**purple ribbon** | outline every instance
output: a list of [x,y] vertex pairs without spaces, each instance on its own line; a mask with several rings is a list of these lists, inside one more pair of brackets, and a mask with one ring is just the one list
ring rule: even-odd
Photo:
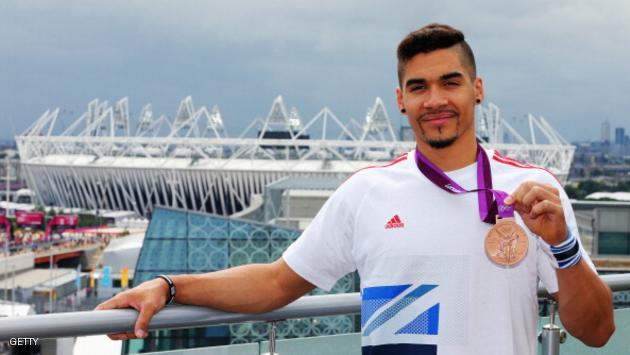
[[510,205],[506,205],[504,201],[508,194],[499,190],[492,189],[492,179],[489,159],[481,146],[477,143],[477,152],[476,156],[477,166],[477,184],[478,188],[473,190],[466,190],[450,178],[417,149],[415,157],[417,165],[422,174],[437,186],[446,191],[453,194],[460,194],[473,192],[477,192],[480,218],[485,223],[495,224],[497,215],[502,218],[509,218],[514,216],[514,207]]

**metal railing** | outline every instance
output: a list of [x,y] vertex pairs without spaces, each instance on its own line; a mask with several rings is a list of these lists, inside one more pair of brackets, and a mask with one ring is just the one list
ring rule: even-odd
[[[359,293],[312,296],[305,296],[286,306],[268,313],[256,314],[244,314],[224,312],[203,307],[191,306],[167,306],[152,318],[149,330],[186,328],[255,321],[273,321],[286,319],[359,313],[361,300]],[[118,309],[113,310],[74,312],[25,316],[0,319],[0,341],[6,341],[12,338],[26,337],[37,338],[50,338],[92,335],[133,331],[133,327],[138,314],[134,309]]]
[[[213,325],[261,321],[273,322],[287,319],[360,313],[361,298],[359,293],[312,296],[305,296],[286,306],[268,313],[256,314],[244,314],[224,312],[203,307],[178,305],[167,307],[154,316],[149,326],[150,330],[200,327]],[[7,341],[13,338],[49,338],[81,336],[125,332],[132,331],[137,317],[137,311],[130,309],[77,312],[25,316],[0,319],[0,341]],[[601,276],[605,283],[614,291],[630,291],[630,273],[605,275]],[[538,297],[548,297],[546,289],[540,288],[538,292]]]

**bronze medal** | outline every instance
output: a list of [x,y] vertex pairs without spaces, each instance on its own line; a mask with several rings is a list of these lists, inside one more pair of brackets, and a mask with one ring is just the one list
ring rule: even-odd
[[511,267],[523,260],[527,254],[528,250],[528,238],[526,232],[515,222],[513,218],[501,218],[497,216],[496,223],[489,231],[485,238],[485,251],[487,256],[496,264],[505,267]]

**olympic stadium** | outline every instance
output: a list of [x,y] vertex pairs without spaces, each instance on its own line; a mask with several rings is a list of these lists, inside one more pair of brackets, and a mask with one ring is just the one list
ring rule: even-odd
[[[285,177],[342,179],[360,168],[389,161],[413,147],[413,134],[409,127],[395,129],[383,101],[378,97],[368,109],[363,120],[341,119],[326,106],[309,120],[304,120],[295,107],[288,111],[281,95],[274,100],[265,119],[254,119],[238,136],[228,136],[218,106],[196,108],[190,96],[182,100],[173,119],[154,113],[151,104],[145,105],[135,120],[130,118],[129,101],[126,97],[112,104],[107,101],[93,100],[87,106],[87,110],[70,124],[60,124],[59,109],[49,109],[16,139],[28,186],[34,191],[41,204],[89,209],[130,210],[146,216],[158,205],[229,216],[250,206],[254,197],[261,194],[267,185]],[[565,182],[575,149],[543,118],[529,114],[525,122],[527,134],[520,133],[502,117],[498,106],[491,104],[477,107],[477,135],[484,145],[515,159],[546,168]]]

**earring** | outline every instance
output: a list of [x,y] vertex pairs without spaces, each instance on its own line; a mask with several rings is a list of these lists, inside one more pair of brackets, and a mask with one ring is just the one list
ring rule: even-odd
[[400,111],[403,115],[404,114],[406,113],[406,109],[405,108],[401,108]]
[[481,99],[477,98],[476,101],[477,104],[480,104],[481,103]]

